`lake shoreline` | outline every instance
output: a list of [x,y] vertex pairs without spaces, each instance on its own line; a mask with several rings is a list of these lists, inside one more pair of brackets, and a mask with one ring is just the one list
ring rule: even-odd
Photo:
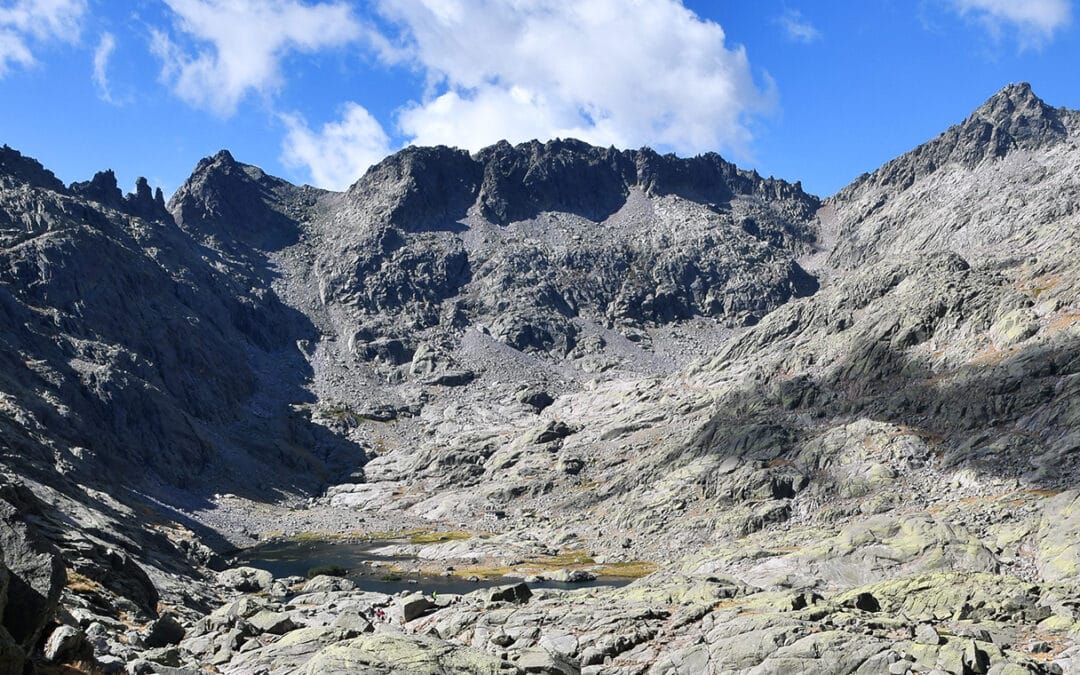
[[[589,566],[601,567],[580,556],[572,557],[576,562],[546,575],[511,571],[507,573],[479,575],[466,573],[470,568],[462,568],[450,563],[455,562],[459,564],[485,562],[475,558],[463,561],[452,560],[435,562],[417,557],[414,544],[406,544],[404,539],[354,539],[332,538],[320,540],[311,538],[297,539],[282,538],[251,547],[229,561],[231,565],[253,567],[268,571],[275,577],[311,577],[313,571],[338,569],[343,572],[342,576],[357,584],[362,590],[392,594],[404,591],[423,589],[446,594],[463,594],[482,588],[525,582],[532,588],[570,590],[600,586],[622,586],[634,581],[632,577],[594,574],[583,569]],[[493,565],[488,560],[489,568],[495,570],[504,569]]]

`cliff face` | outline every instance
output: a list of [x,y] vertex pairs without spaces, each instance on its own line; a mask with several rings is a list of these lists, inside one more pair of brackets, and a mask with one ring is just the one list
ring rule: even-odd
[[[41,171],[7,172],[0,201],[2,266],[1,278],[4,393],[25,424],[23,431],[59,445],[55,462],[78,472],[84,467],[90,476],[138,485],[146,477],[199,492],[203,471],[265,461],[265,451],[289,462],[277,441],[253,439],[241,429],[272,420],[280,432],[291,424],[286,404],[304,401],[303,386],[308,369],[295,341],[311,329],[306,319],[282,304],[266,284],[266,270],[207,247],[178,228],[160,200],[137,193],[122,200],[107,173],[69,190],[30,179]],[[254,402],[266,399],[264,362],[271,361],[292,392],[260,408]],[[54,470],[54,458],[46,454],[37,470]]]
[[[514,324],[526,333],[541,335],[553,327],[558,334],[534,343],[508,333],[497,336],[518,349],[548,351],[553,344],[572,349],[571,320],[582,317],[613,325],[653,325],[705,315],[736,325],[750,323],[791,296],[811,293],[815,283],[793,260],[814,238],[811,222],[819,201],[794,185],[742,172],[715,155],[683,160],[651,153],[596,148],[574,141],[554,141],[546,144],[496,145],[473,156],[447,148],[408,149],[385,160],[352,186],[338,208],[322,218],[320,230],[329,243],[316,263],[327,301],[341,301],[367,313],[432,314],[440,311],[434,305],[450,301],[463,307],[466,323]],[[349,269],[339,267],[349,252],[357,257]]]
[[[474,154],[447,148],[409,148],[382,161],[342,194],[295,186],[222,153],[203,160],[167,205],[142,181],[124,197],[110,171],[70,186],[6,146],[0,154],[0,531],[4,560],[0,572],[34,587],[41,601],[0,630],[0,650],[13,665],[38,648],[59,602],[82,629],[98,622],[102,654],[167,658],[135,644],[162,627],[119,637],[121,615],[148,622],[169,604],[193,633],[167,661],[251,671],[352,663],[392,663],[379,634],[349,641],[326,605],[311,611],[284,585],[198,624],[221,590],[197,579],[242,532],[228,529],[229,504],[248,503],[244,532],[301,529],[358,518],[459,529],[499,512],[498,534],[425,547],[424,558],[460,568],[480,560],[503,567],[589,555],[599,570],[654,563],[660,571],[627,589],[544,595],[522,612],[500,613],[508,597],[434,606],[410,625],[436,637],[396,645],[424,663],[457,658],[509,672],[610,667],[618,672],[896,672],[941,669],[964,673],[1073,667],[1078,575],[1075,514],[1080,383],[1080,113],[1048,107],[1025,85],[1010,85],[950,130],[821,202],[794,184],[742,171],[714,154],[688,159],[589,146],[573,140],[496,145]],[[333,608],[365,611],[383,600],[335,586]],[[236,613],[260,604],[291,618],[263,629]],[[276,652],[276,632],[299,626],[305,648]],[[270,506],[277,499],[311,495],[313,503]],[[259,638],[242,649],[229,630]],[[65,566],[80,590],[60,589]]]

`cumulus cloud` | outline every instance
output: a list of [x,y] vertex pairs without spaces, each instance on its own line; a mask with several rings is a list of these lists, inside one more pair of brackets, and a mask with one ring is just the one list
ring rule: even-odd
[[402,134],[415,144],[449,144],[475,149],[504,138],[513,141],[572,136],[598,144],[628,146],[647,144],[684,153],[723,149],[746,153],[752,136],[747,119],[772,107],[774,96],[771,83],[757,85],[743,47],[728,46],[722,26],[698,17],[676,0],[594,0],[586,3],[552,0],[378,0],[378,12],[401,29],[399,50],[385,58],[405,58],[428,77],[429,95],[405,109],[397,119]]
[[995,37],[999,36],[1006,25],[1016,29],[1023,47],[1038,46],[1052,38],[1055,32],[1071,22],[1071,8],[1069,0],[951,0],[953,7],[963,15],[975,17],[984,23]]
[[788,9],[784,14],[779,17],[777,21],[784,31],[787,37],[794,41],[809,44],[814,42],[821,38],[821,33],[815,26],[803,17],[800,11]]
[[106,31],[101,37],[93,56],[93,80],[98,89],[99,98],[110,103],[114,102],[110,89],[108,79],[108,64],[116,45],[114,36]]
[[362,106],[349,102],[343,107],[341,121],[327,123],[318,131],[313,131],[302,118],[296,115],[283,116],[288,130],[283,146],[283,159],[287,165],[296,168],[304,167],[310,172],[313,183],[321,187],[343,190],[358,178],[373,164],[378,162],[391,152],[390,140],[378,121]]
[[0,76],[5,75],[13,65],[28,66],[36,62],[31,48],[36,43],[40,44],[55,41],[74,43],[78,41],[83,17],[86,10],[86,0],[16,0],[0,8]]
[[[427,82],[425,94],[397,111],[395,137],[406,144],[429,145],[444,144],[475,150],[503,139],[513,142],[571,136],[596,144],[635,147],[645,145],[686,154],[727,149],[746,157],[752,140],[750,119],[773,108],[776,93],[770,79],[759,85],[743,47],[728,45],[721,25],[699,18],[677,0],[592,0],[578,3],[561,0],[375,0],[374,7],[390,30],[365,35],[365,44],[388,64],[412,66]],[[386,132],[359,104],[349,103],[340,120],[313,131],[298,117],[289,117],[282,157],[294,167],[306,167],[316,185],[344,188],[391,149]]]
[[162,62],[162,79],[171,85],[178,96],[189,104],[226,116],[233,114],[241,100],[250,93],[271,93],[283,83],[280,65],[282,58],[290,52],[310,53],[352,42],[362,35],[364,29],[348,4],[340,1],[309,4],[298,0],[164,0],[176,16],[175,34],[156,29],[152,33],[152,50]]

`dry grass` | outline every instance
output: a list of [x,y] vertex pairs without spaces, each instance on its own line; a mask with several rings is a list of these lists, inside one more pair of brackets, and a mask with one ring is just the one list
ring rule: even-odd
[[648,561],[629,561],[605,564],[601,568],[594,570],[597,575],[620,578],[639,578],[647,576],[657,571],[658,567],[656,564]]
[[74,570],[67,569],[67,580],[66,587],[73,592],[83,594],[94,593],[98,593],[104,590],[100,583]]
[[92,661],[79,660],[74,662],[66,664],[47,664],[43,663],[35,664],[35,672],[41,675],[99,675],[105,672]]
[[570,567],[584,565],[591,565],[595,564],[593,559],[583,550],[564,550],[558,554],[551,556],[545,556],[537,559],[537,563],[548,565],[562,567]]
[[602,577],[624,578],[628,579],[644,577],[656,571],[658,567],[655,563],[648,561],[629,561],[601,564],[597,564],[584,550],[567,550],[553,556],[543,556],[531,559],[512,566],[502,565],[477,565],[458,568],[452,573],[456,576],[465,578],[473,576],[484,579],[488,579],[507,576],[511,574],[528,575],[542,575],[564,569],[575,570],[588,570]]
[[1061,490],[1047,489],[1028,489],[1021,491],[1025,494],[1033,495],[1039,497],[1052,497],[1061,493]]
[[482,579],[489,579],[503,577],[520,570],[519,568],[494,565],[496,566],[472,566],[461,568],[456,568],[453,572],[454,576],[465,578],[474,577]]
[[1054,319],[1047,325],[1047,333],[1053,333],[1065,330],[1079,323],[1080,323],[1080,312],[1066,312]]
[[913,436],[917,437],[928,443],[932,444],[941,443],[944,439],[944,435],[942,434],[901,424],[895,432],[890,432],[887,437]]
[[1033,299],[1038,299],[1042,293],[1053,289],[1059,285],[1065,280],[1061,274],[1051,273],[1026,281],[1019,281],[1014,284],[1014,288],[1021,292],[1031,296]]
[[967,363],[971,365],[993,366],[1002,363],[1010,350],[1003,350],[999,349],[992,344],[989,344],[974,355]]
[[415,544],[424,544],[458,540],[463,540],[471,538],[472,534],[464,531],[417,531],[409,534],[409,542]]

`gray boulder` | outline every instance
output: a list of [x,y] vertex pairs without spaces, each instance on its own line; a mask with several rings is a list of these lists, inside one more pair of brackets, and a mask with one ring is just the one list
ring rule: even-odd
[[497,587],[486,592],[486,600],[489,602],[503,602],[524,603],[532,596],[532,592],[525,582],[515,584]]
[[218,585],[242,592],[256,592],[268,590],[273,582],[273,577],[270,572],[250,567],[239,567],[221,571],[217,576]]
[[403,622],[408,622],[413,620],[422,616],[435,607],[434,603],[424,595],[417,593],[397,599],[397,608]]
[[584,570],[575,570],[561,569],[547,576],[550,580],[567,583],[580,583],[592,581],[597,578],[595,574]]
[[186,632],[183,626],[170,614],[166,613],[150,624],[144,643],[149,648],[159,648],[177,644],[184,639]]
[[248,624],[261,633],[266,633],[280,635],[295,629],[296,625],[287,613],[268,610],[263,610],[248,618]]
[[347,579],[326,575],[317,575],[305,583],[301,590],[302,593],[350,591],[356,588],[355,583]]
[[9,571],[3,605],[3,626],[25,653],[31,651],[38,641],[47,622],[53,618],[66,580],[64,565],[55,547],[38,534],[25,520],[25,516],[40,513],[40,503],[30,491],[21,486],[8,484],[0,486],[0,564]]
[[544,649],[534,648],[525,651],[517,661],[517,665],[526,673],[540,673],[546,675],[580,675],[582,669],[570,659],[560,654],[550,652]]
[[932,645],[937,645],[941,643],[941,637],[935,628],[928,624],[919,624],[915,630],[915,642],[919,644]]

